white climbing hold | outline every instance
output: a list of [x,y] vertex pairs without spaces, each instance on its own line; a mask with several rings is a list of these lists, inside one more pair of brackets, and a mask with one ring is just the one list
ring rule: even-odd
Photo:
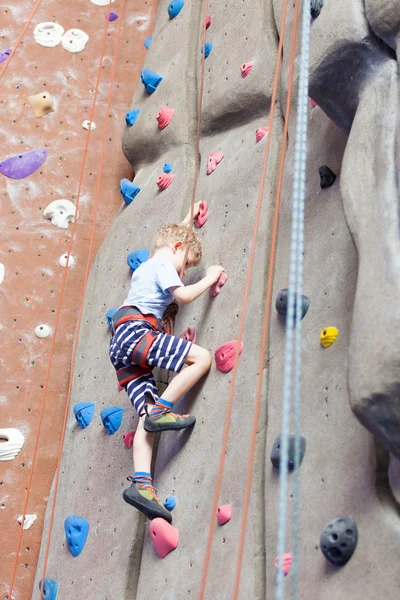
[[68,261],[68,268],[72,267],[75,263],[75,258],[71,255],[69,256],[69,260],[68,258],[68,254],[62,254],[59,259],[59,263],[61,267],[66,267],[67,265],[67,259]]
[[72,53],[76,53],[82,51],[90,37],[83,31],[79,29],[69,29],[63,36],[61,40],[62,45],[64,49]]
[[35,335],[39,338],[46,338],[50,335],[51,331],[51,329],[48,325],[44,324],[40,324],[42,325],[38,325],[35,329]]
[[3,282],[5,274],[5,268],[3,264],[1,262],[0,265],[0,285]]
[[[110,4],[110,0],[91,0],[92,3],[99,6],[108,6],[106,5]],[[112,3],[116,0],[111,0],[111,4]]]
[[[38,515],[34,514],[26,514],[25,517],[23,528],[25,530],[30,529],[30,528],[36,520]],[[22,523],[22,519],[23,515],[20,515],[17,520],[21,525]]]
[[23,435],[18,429],[12,428],[6,428],[4,429],[0,429],[0,461],[8,461],[14,459],[18,455],[22,448],[25,440]]
[[51,202],[45,209],[43,214],[45,218],[49,219],[52,223],[58,227],[63,229],[67,229],[70,222],[74,222],[75,214],[76,212],[76,219],[79,219],[79,214],[76,210],[75,205],[71,201],[64,199],[59,199]]
[[96,125],[94,121],[90,122],[89,120],[85,120],[84,122],[83,120],[82,126],[84,129],[89,130],[90,127],[90,130],[96,130]]
[[55,47],[59,44],[64,33],[64,30],[62,26],[56,23],[50,22],[44,22],[38,24],[35,28],[33,33],[35,41],[39,44],[45,47]]

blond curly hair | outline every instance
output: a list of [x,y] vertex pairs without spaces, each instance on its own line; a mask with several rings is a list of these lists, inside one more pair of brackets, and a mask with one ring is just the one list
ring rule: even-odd
[[153,244],[153,252],[181,240],[185,244],[189,244],[189,250],[193,258],[193,267],[200,263],[202,255],[202,251],[201,242],[199,237],[195,230],[187,225],[181,224],[172,224],[160,228],[158,231]]

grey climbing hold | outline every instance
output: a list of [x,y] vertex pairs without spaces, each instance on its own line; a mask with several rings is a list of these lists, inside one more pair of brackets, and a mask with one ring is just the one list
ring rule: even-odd
[[[282,435],[279,435],[275,440],[272,448],[271,455],[271,461],[273,466],[278,469],[280,468],[280,462],[282,443]],[[290,434],[289,439],[288,466],[289,471],[292,471],[295,466],[294,456],[295,458],[295,436]],[[306,439],[302,436],[300,436],[300,455],[299,466],[300,466],[304,457],[306,449]]]
[[336,566],[343,566],[350,560],[356,548],[358,540],[358,530],[355,521],[350,517],[341,517],[333,520],[326,524],[322,531],[320,538],[320,544],[321,550],[327,560]]
[[322,9],[324,5],[324,0],[310,0],[310,10],[311,16],[314,20],[315,19],[319,16]]
[[[277,295],[276,300],[276,309],[278,313],[283,315],[287,315],[289,290],[287,289],[281,289]],[[303,318],[306,314],[310,305],[310,301],[308,297],[302,294],[301,299],[301,318]],[[295,304],[295,310],[296,308],[296,302]]]
[[319,168],[320,181],[320,185],[322,189],[329,187],[333,184],[336,178],[336,177],[335,173],[327,166],[323,166]]

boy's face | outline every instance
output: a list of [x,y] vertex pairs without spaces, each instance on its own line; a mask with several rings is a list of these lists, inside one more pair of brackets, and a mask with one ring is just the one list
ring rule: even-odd
[[185,264],[185,245],[180,241],[174,243],[172,248],[173,254],[173,259],[174,265],[178,273],[185,277],[187,269],[193,266],[195,261],[193,254],[190,249],[187,256],[186,265]]

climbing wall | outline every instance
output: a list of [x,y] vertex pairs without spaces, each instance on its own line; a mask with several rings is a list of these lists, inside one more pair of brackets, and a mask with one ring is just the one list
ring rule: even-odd
[[[257,143],[256,130],[267,125],[284,0],[209,2],[209,13],[213,18],[207,32],[208,53],[205,64],[198,181],[194,182],[196,147],[197,103],[201,83],[202,3],[187,0],[176,18],[169,19],[166,0],[158,4],[153,35],[144,66],[163,77],[151,96],[140,85],[128,110],[140,110],[135,123],[124,130],[123,151],[137,172],[133,184],[141,189],[134,200],[119,212],[95,260],[88,283],[53,523],[49,519],[56,489],[50,495],[34,595],[36,599],[47,550],[46,576],[59,582],[61,599],[79,595],[92,599],[152,597],[165,600],[199,597],[211,518],[215,525],[205,598],[231,599],[233,595],[254,405],[271,231],[288,88],[289,61],[294,12],[293,2],[289,4],[283,49],[283,61],[273,126]],[[397,507],[386,477],[387,457],[351,412],[347,382],[348,353],[358,265],[357,253],[345,219],[340,190],[342,163],[349,131],[338,117],[333,122],[321,108],[325,100],[320,90],[319,105],[310,105],[305,226],[305,263],[304,292],[312,302],[303,322],[302,432],[308,444],[301,468],[300,598],[398,599],[399,579],[396,566],[400,557]],[[231,417],[219,503],[232,505],[232,520],[220,528],[211,512],[232,372],[224,375],[213,366],[207,377],[181,402],[181,410],[195,413],[198,423],[192,433],[164,433],[160,439],[154,475],[159,497],[177,496],[172,523],[180,532],[178,548],[161,561],[154,549],[145,518],[121,500],[127,476],[132,473],[132,458],[121,437],[135,428],[136,420],[125,393],[118,393],[114,372],[107,355],[109,336],[104,309],[119,306],[129,290],[130,272],[125,260],[130,251],[150,246],[158,226],[181,219],[189,208],[192,190],[196,182],[196,200],[207,200],[210,213],[202,231],[203,263],[187,275],[187,284],[200,279],[207,265],[222,263],[230,278],[217,298],[204,297],[180,309],[175,327],[178,334],[190,325],[196,327],[197,343],[212,351],[238,335],[264,152],[268,138],[271,143],[255,257]],[[263,600],[274,595],[278,492],[278,477],[268,457],[280,431],[285,322],[273,309],[258,430],[239,597]],[[298,67],[296,59],[291,117],[287,142],[273,298],[287,286]],[[319,546],[321,529],[329,520],[351,515],[358,524],[359,544],[350,562],[341,570],[326,561]],[[312,27],[312,75],[318,71],[318,47],[333,19],[345,23],[345,6],[328,0]],[[88,538],[80,557],[71,556],[65,539],[64,520],[72,514],[89,520]],[[108,435],[101,422],[100,412],[111,405],[125,409],[121,427],[113,436]],[[94,417],[87,429],[81,430],[74,417],[73,406],[82,401],[95,403]],[[155,183],[169,161],[174,177],[168,188],[161,192]],[[331,187],[321,189],[318,170],[327,165],[337,176]],[[320,332],[330,325],[340,332],[330,348],[320,345]],[[160,130],[155,116],[162,107],[175,109],[167,128]],[[212,173],[207,175],[208,155],[215,150],[225,155]],[[255,63],[245,78],[241,75],[243,63]],[[291,510],[293,490],[291,474],[288,506]],[[340,41],[340,28],[333,33]]]

